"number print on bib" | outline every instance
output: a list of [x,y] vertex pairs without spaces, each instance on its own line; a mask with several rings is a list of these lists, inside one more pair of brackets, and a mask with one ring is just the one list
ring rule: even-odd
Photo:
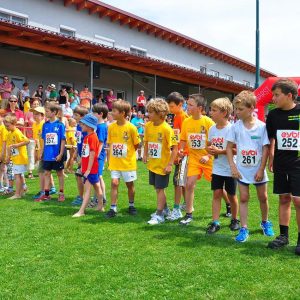
[[113,144],[112,145],[112,156],[118,158],[126,158],[127,156],[127,146],[128,145],[119,143],[115,143]]
[[190,148],[193,149],[197,149],[195,150],[201,149],[205,149],[206,143],[206,136],[205,134],[197,133],[190,133],[192,134],[188,134],[188,139]]
[[300,149],[300,131],[298,130],[278,130],[277,133],[277,144],[278,150],[284,150],[295,151],[299,151]]
[[161,158],[162,145],[163,144],[159,143],[148,142],[148,157],[150,158],[157,159]]
[[82,138],[82,132],[81,131],[77,131],[76,134],[76,138],[77,144],[81,144]]
[[253,167],[257,166],[259,162],[258,158],[258,154],[257,150],[241,150],[239,154],[239,164],[244,167]]
[[17,148],[11,148],[11,156],[15,156],[19,155],[19,152]]
[[211,141],[211,145],[215,146],[216,148],[224,150],[225,148],[226,150],[227,143],[224,138],[225,137],[212,137]]
[[90,155],[90,151],[89,146],[88,144],[83,144],[82,148],[82,152],[81,153],[82,157],[88,157]]
[[58,138],[57,133],[47,133],[46,136],[46,145],[57,145],[58,143]]

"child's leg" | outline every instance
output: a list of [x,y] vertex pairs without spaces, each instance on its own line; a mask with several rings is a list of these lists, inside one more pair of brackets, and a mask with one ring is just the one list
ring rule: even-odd
[[50,172],[50,185],[51,189],[53,187],[55,187],[54,180],[52,175]]
[[44,191],[45,187],[45,179],[44,172],[39,172],[38,175],[39,177],[40,191]]
[[240,184],[239,182],[240,203],[240,216],[241,226],[247,228],[247,222],[248,210],[249,192],[249,186],[244,184]]
[[267,221],[268,219],[268,213],[269,209],[267,191],[267,184],[260,184],[262,185],[257,185],[256,188],[258,200],[260,201],[260,206],[262,218],[262,221]]
[[236,195],[232,195],[228,194],[228,196],[230,203],[231,209],[232,219],[235,220],[238,218],[238,199]]
[[223,189],[218,189],[213,191],[212,211],[212,217],[213,221],[218,221],[220,216],[221,206],[221,200],[223,196]]
[[64,174],[63,170],[58,170],[57,173],[58,178],[59,182],[59,190],[62,194],[64,191]]
[[91,184],[88,179],[85,183],[84,186],[84,190],[83,201],[81,206],[80,209],[76,215],[84,215],[85,211],[86,208],[89,202],[91,190],[92,185]]
[[78,192],[80,197],[83,198],[84,187],[83,182],[81,177],[77,176],[76,175],[77,186]]
[[[116,206],[117,204],[118,191],[118,187],[120,182],[120,179],[118,178],[112,178],[111,183],[111,204],[112,206]],[[128,192],[129,194],[129,191]]]
[[104,176],[99,176],[101,191],[102,189],[103,199],[106,199],[106,188],[105,183],[103,177]]
[[126,184],[128,191],[128,197],[129,203],[134,203],[135,195],[135,191],[134,182],[132,181],[130,182],[126,182]]
[[16,188],[15,196],[17,197],[21,197],[23,193],[23,187],[22,174],[15,174]]
[[158,215],[162,215],[163,211],[163,210],[165,207],[166,202],[166,198],[165,189],[156,189],[157,199],[157,210],[156,214]]
[[49,193],[51,178],[51,171],[47,170],[45,170],[44,173],[44,183],[45,191],[48,191]]
[[280,195],[279,196],[279,225],[288,226],[289,226],[291,214],[291,208],[292,198],[291,194],[282,194]]
[[194,197],[194,191],[196,184],[198,176],[199,175],[193,175],[195,176],[191,176],[187,177],[187,180],[185,190],[186,209],[186,213],[192,214]]
[[[298,233],[300,233],[300,197],[292,197],[294,205],[296,212],[296,217],[298,228]],[[299,239],[297,244],[299,244],[300,240],[299,242]]]
[[227,193],[225,189],[223,191],[223,195],[222,195],[224,200],[226,204],[226,205],[230,205],[230,201]]
[[71,172],[73,172],[72,166],[74,165],[74,158],[75,148],[72,148],[68,151],[70,152],[70,156],[68,161],[69,167],[68,167]]
[[100,181],[96,183],[92,186],[94,187],[95,195],[98,201],[97,206],[97,210],[102,211],[103,207],[103,195],[100,183]]

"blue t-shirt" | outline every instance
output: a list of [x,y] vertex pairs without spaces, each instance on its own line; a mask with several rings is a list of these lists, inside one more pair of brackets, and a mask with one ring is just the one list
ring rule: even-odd
[[77,152],[79,156],[80,157],[81,157],[82,147],[83,142],[84,138],[87,134],[87,132],[82,132],[82,129],[80,125],[78,124],[77,123],[76,129],[76,133],[75,135],[77,143]]
[[134,117],[131,121],[132,124],[137,127],[138,131],[139,134],[143,134],[144,132],[144,127],[138,123],[143,123],[144,125],[144,120],[141,118]]
[[53,122],[48,121],[44,123],[42,130],[42,138],[44,141],[44,147],[43,160],[46,161],[55,161],[55,158],[59,155],[60,151],[61,143],[62,140],[66,140],[65,131],[65,127],[63,123],[62,123],[58,120],[57,120]]
[[99,141],[104,144],[103,145],[102,149],[99,155],[98,160],[104,160],[106,155],[106,153],[105,149],[107,140],[108,132],[108,128],[106,123],[100,123],[98,124],[97,125],[97,129],[96,131]]

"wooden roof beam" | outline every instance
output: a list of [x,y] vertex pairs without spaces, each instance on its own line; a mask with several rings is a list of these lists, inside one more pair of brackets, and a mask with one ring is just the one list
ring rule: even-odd
[[159,30],[161,31],[157,31],[155,34],[156,37],[163,37],[164,36],[166,32],[163,30]]
[[121,19],[121,15],[118,13],[115,14],[110,16],[111,23],[112,22],[114,22]]
[[108,16],[106,17],[108,17],[114,13],[108,9],[106,9],[104,10],[99,13],[99,16],[100,18]]
[[98,13],[100,11],[99,6],[95,5],[93,6],[89,9],[89,13],[90,15],[96,13]]
[[66,6],[66,7],[74,3],[74,0],[64,0],[64,6]]
[[136,21],[134,21],[130,23],[129,22],[129,26],[132,30],[133,29],[141,25],[140,21],[134,20]]
[[178,40],[178,36],[176,35],[171,35],[169,39],[169,42],[173,43],[171,42],[176,42]]
[[157,28],[153,26],[151,27],[147,30],[147,34],[152,34],[156,32],[157,30]]
[[139,26],[138,30],[141,32],[147,31],[150,27],[150,25],[148,24],[141,24],[143,25]]
[[119,19],[119,20],[120,25],[126,25],[130,23],[131,21],[132,23],[132,19],[128,17],[123,18]]
[[84,9],[85,7],[86,9],[87,3],[86,1],[82,1],[82,2],[77,4],[77,10],[80,11]]

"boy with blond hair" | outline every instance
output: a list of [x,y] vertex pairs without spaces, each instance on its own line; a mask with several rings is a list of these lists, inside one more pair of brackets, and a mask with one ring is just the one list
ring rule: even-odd
[[[267,191],[267,184],[268,178],[265,168],[268,156],[269,141],[265,124],[259,120],[253,115],[256,104],[256,98],[253,92],[247,91],[243,91],[236,96],[233,102],[236,110],[236,114],[239,120],[232,126],[226,137],[228,143],[226,150],[229,163],[231,170],[232,176],[238,180],[238,184],[240,197],[240,211],[241,227],[239,233],[236,237],[236,242],[245,242],[249,236],[249,232],[247,225],[249,194],[249,184],[255,184],[257,195],[260,205],[262,221],[260,225],[265,236],[274,236],[272,223],[268,219],[268,211],[269,209]],[[233,151],[234,144],[236,144],[237,159],[235,164],[233,158],[234,153]]]
[[209,129],[215,124],[208,116],[203,115],[206,105],[206,100],[202,94],[194,94],[189,96],[188,101],[188,112],[191,117],[184,120],[180,137],[180,143],[179,150],[182,155],[186,144],[188,148],[189,158],[187,170],[187,175],[185,189],[186,211],[186,215],[180,222],[181,225],[188,225],[192,220],[192,216],[194,197],[194,192],[197,180],[203,176],[207,181],[211,182],[213,156],[208,153],[206,149]]
[[9,186],[8,180],[6,172],[7,168],[5,161],[7,160],[5,158],[6,154],[6,141],[8,132],[3,122],[3,117],[5,116],[6,112],[4,109],[0,109],[0,193],[4,193],[7,189]]
[[149,122],[145,125],[144,150],[143,162],[147,163],[147,167],[149,171],[149,184],[154,186],[157,196],[157,208],[156,213],[152,214],[148,224],[152,225],[156,225],[164,222],[164,215],[163,211],[166,205],[166,197],[165,190],[168,186],[169,180],[169,176],[171,172],[174,161],[177,155],[178,148],[176,138],[172,129],[165,121],[167,115],[169,111],[167,103],[162,99],[152,99],[147,105],[147,107],[149,118]]
[[4,117],[4,124],[8,132],[7,136],[6,147],[7,152],[6,155],[6,162],[12,161],[13,165],[13,172],[15,177],[16,185],[16,190],[15,194],[8,199],[18,199],[22,198],[23,194],[25,193],[24,186],[24,174],[27,170],[28,158],[27,152],[26,145],[29,144],[29,139],[16,127],[17,123],[17,117],[13,114],[9,114]]
[[137,178],[136,170],[137,166],[136,159],[136,151],[140,142],[140,138],[136,127],[125,119],[129,116],[131,109],[130,104],[124,100],[118,100],[112,103],[112,116],[116,122],[109,125],[108,132],[107,144],[109,148],[109,169],[111,172],[111,205],[109,210],[106,215],[107,218],[112,218],[116,216],[117,212],[117,208],[118,188],[120,183],[120,179],[123,178],[128,190],[129,209],[129,214],[136,215],[137,211],[134,205],[134,199],[135,195],[134,182]]
[[213,190],[212,213],[212,221],[209,225],[206,232],[212,234],[220,230],[220,221],[219,221],[221,206],[221,200],[223,196],[224,187],[227,193],[231,206],[232,218],[229,227],[232,230],[239,230],[239,222],[237,218],[238,210],[238,200],[236,194],[236,180],[231,177],[231,172],[227,157],[226,156],[226,148],[227,144],[226,137],[231,128],[231,124],[229,123],[228,119],[233,110],[232,104],[228,98],[218,98],[211,103],[210,108],[211,108],[210,113],[212,119],[216,124],[211,127],[209,131],[207,147],[208,153],[214,156],[212,175],[211,189]]

